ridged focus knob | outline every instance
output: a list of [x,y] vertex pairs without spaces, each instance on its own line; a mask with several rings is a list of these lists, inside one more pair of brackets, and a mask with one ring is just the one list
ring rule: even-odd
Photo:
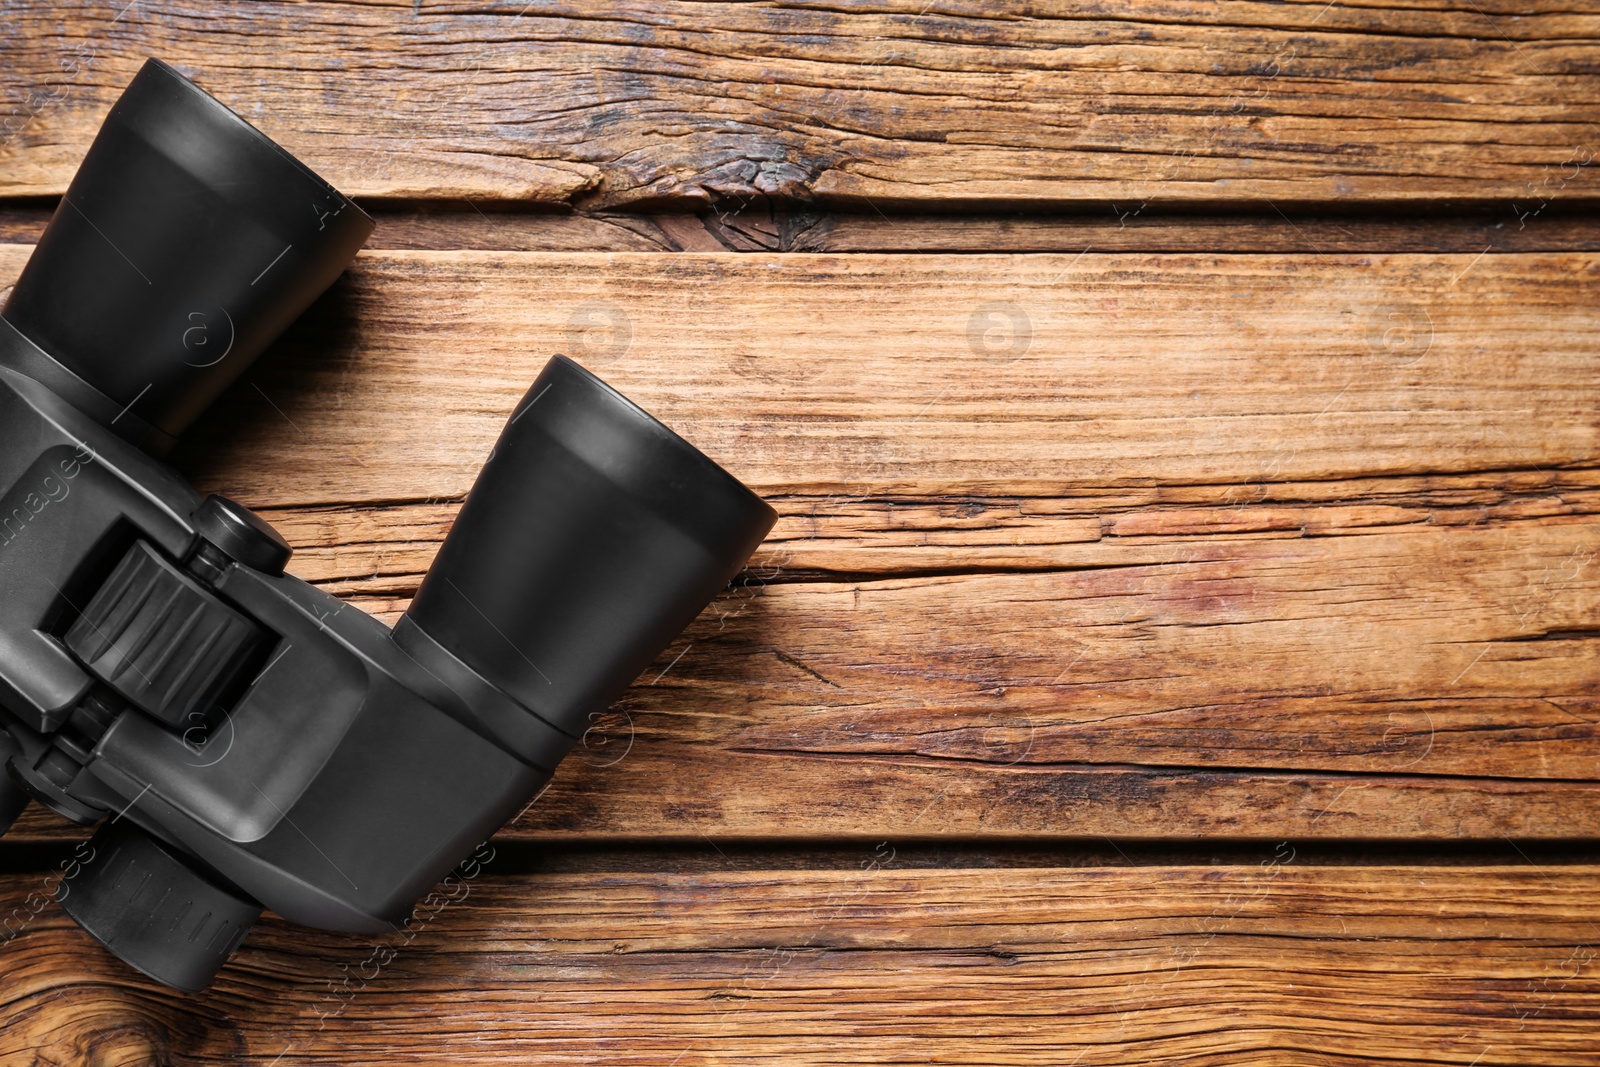
[[168,985],[191,992],[205,989],[245,937],[262,911],[259,904],[224,886],[128,821],[112,821],[102,826],[90,840],[90,854],[78,863],[77,875],[61,881],[56,897],[70,916],[107,949],[137,970]]
[[67,633],[65,644],[94,674],[148,714],[175,727],[192,725],[208,712],[254,658],[267,637],[262,629],[170,564],[144,542],[134,544]]

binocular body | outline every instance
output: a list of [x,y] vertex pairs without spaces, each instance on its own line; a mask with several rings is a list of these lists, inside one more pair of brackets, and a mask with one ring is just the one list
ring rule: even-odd
[[0,833],[32,799],[97,832],[57,896],[70,915],[111,951],[158,980],[192,991],[208,984],[265,907],[298,924],[352,932],[385,932],[404,922],[421,896],[534,796],[595,719],[741,569],[776,520],[771,508],[697,450],[572,361],[552,358],[512,415],[407,613],[392,629],[285,572],[291,549],[262,519],[223,497],[202,498],[159,458],[177,435],[343,269],[372,228],[366,216],[297,161],[170,68],[150,60],[117,104],[0,315],[0,762]]

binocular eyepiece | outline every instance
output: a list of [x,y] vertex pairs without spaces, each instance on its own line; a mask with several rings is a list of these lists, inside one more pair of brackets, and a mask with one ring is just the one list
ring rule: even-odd
[[393,630],[284,572],[291,549],[262,519],[220,496],[202,499],[159,459],[188,425],[344,270],[373,228],[368,216],[304,165],[170,67],[150,59],[115,104],[0,314],[0,763],[0,833],[32,798],[97,831],[57,896],[82,927],[126,962],[165,983],[192,991],[208,984],[264,908],[321,929],[380,932],[404,921],[422,895],[538,791],[592,722],[743,567],[777,518],[770,506],[695,448],[575,362],[553,357],[514,410],[409,609]]

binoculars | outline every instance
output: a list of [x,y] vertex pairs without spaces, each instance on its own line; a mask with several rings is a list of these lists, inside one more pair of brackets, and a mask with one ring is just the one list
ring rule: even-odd
[[208,985],[265,908],[307,927],[385,933],[403,923],[424,894],[534,796],[587,728],[743,567],[776,520],[773,509],[709,458],[573,361],[552,358],[514,410],[404,618],[391,628],[283,571],[292,550],[266,522],[230,499],[198,496],[161,458],[187,426],[345,269],[374,227],[361,210],[265,135],[167,65],[149,59],[115,104],[0,312],[0,764],[0,833],[32,799],[83,826],[100,824],[56,894],[67,913],[108,950],[155,980],[192,992]]

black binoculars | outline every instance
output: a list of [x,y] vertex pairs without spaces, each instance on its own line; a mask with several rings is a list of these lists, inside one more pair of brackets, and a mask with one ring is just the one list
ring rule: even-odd
[[200,496],[160,459],[191,422],[345,269],[374,226],[360,209],[270,139],[170,67],[149,59],[115,104],[0,313],[0,763],[0,833],[32,798],[80,825],[101,824],[56,894],[67,913],[105,947],[141,972],[181,990],[204,989],[266,908],[308,927],[386,933],[408,919],[418,899],[531,799],[593,721],[742,568],[777,518],[765,502],[703,454],[572,360],[552,358],[512,414],[406,614],[393,629],[283,571],[292,550],[265,521],[229,499]]

